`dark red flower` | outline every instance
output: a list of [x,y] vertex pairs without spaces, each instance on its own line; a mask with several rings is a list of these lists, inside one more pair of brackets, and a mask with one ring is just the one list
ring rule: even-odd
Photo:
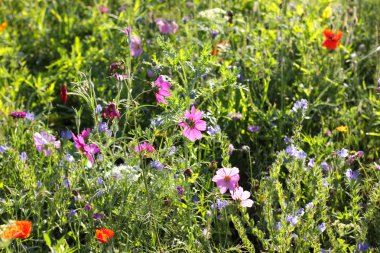
[[120,120],[120,114],[116,107],[117,106],[113,103],[112,103],[108,105],[104,113],[103,114],[104,118],[112,120],[113,120],[115,116],[116,117]]
[[11,112],[10,115],[11,117],[16,118],[25,118],[27,113],[25,112],[21,112],[23,111],[17,112],[17,111],[15,112]]
[[326,29],[323,31],[325,38],[324,44],[323,42],[322,46],[325,47],[330,50],[335,50],[340,44],[340,40],[342,36],[343,32],[339,31],[335,34],[334,33],[332,30]]
[[62,102],[62,103],[66,104],[68,95],[68,91],[67,86],[68,85],[64,84],[60,87],[60,98]]

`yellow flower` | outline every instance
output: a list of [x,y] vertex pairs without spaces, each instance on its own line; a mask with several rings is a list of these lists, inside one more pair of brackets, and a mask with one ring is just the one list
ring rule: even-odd
[[6,29],[7,25],[7,22],[4,22],[0,24],[0,32]]
[[347,133],[348,131],[348,127],[346,126],[339,126],[335,128],[337,129],[335,130],[337,130],[342,133]]

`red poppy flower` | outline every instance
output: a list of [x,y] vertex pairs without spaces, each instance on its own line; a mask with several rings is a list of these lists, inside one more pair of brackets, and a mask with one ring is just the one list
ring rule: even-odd
[[324,44],[323,42],[322,46],[325,47],[330,50],[335,50],[340,44],[340,40],[342,36],[343,32],[339,31],[335,34],[334,33],[332,30],[326,29],[323,31],[325,38]]
[[67,86],[68,85],[64,84],[60,87],[60,98],[63,103],[66,104],[68,95],[68,91]]
[[103,243],[107,243],[114,235],[114,231],[110,229],[102,228],[100,229],[96,229],[96,237],[99,242]]
[[27,220],[21,220],[23,221],[18,221],[12,222],[4,232],[3,231],[2,237],[7,240],[18,238],[25,239],[29,237],[31,232],[32,226],[32,222]]

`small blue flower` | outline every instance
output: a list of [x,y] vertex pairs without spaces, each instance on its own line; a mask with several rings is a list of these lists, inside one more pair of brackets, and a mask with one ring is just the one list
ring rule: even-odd
[[259,126],[255,126],[251,125],[253,126],[248,126],[248,128],[247,128],[249,132],[254,133],[260,131],[261,128]]
[[308,101],[305,99],[301,99],[300,101],[296,101],[294,104],[294,105],[292,109],[295,113],[296,112],[300,109],[303,111],[305,111],[307,109],[308,105]]
[[65,188],[69,189],[70,185],[70,183],[69,179],[65,179],[62,184]]
[[303,216],[305,212],[304,213],[304,208],[301,208],[297,211],[297,215],[302,216]]
[[360,252],[364,252],[368,250],[369,248],[369,243],[364,243],[360,242],[358,245],[358,249]]
[[210,125],[207,129],[207,133],[211,136],[215,135],[216,133],[221,131],[220,126],[218,125],[216,125],[215,128],[211,126]]
[[98,131],[101,132],[106,132],[108,129],[107,123],[105,122],[101,122],[98,126]]
[[19,157],[21,161],[25,162],[27,160],[27,156],[26,152],[21,152],[20,156]]
[[342,148],[341,150],[336,150],[335,153],[342,158],[343,158],[347,157],[349,153],[347,149]]
[[315,159],[313,158],[314,159],[310,159],[308,163],[308,167],[309,167],[313,168],[315,165]]
[[307,203],[305,206],[307,209],[312,209],[314,207],[314,203],[312,202]]
[[97,113],[101,113],[103,109],[102,106],[98,104],[98,106],[97,104],[95,110],[96,112]]
[[351,180],[353,179],[357,179],[358,175],[359,174],[355,171],[350,170],[352,169],[347,169],[345,175],[346,173],[346,177]]
[[295,157],[300,160],[302,160],[306,159],[307,154],[303,151],[301,150],[297,151],[297,152]]
[[8,147],[4,145],[0,145],[0,153],[4,153],[7,149],[8,151]]
[[155,127],[160,126],[163,124],[164,124],[165,120],[160,117],[159,117],[155,119],[152,119],[151,122],[151,127]]
[[180,198],[182,198],[184,193],[184,188],[181,186],[177,186],[176,189],[178,194]]
[[328,187],[328,183],[326,178],[322,178],[323,185],[324,187]]
[[194,203],[195,201],[195,203],[200,201],[200,198],[198,196],[194,196],[192,200]]
[[37,188],[40,188],[42,185],[43,184],[39,181],[41,180],[37,180]]
[[216,39],[215,38],[217,37],[218,33],[217,31],[211,31],[211,34],[212,38]]
[[321,165],[321,166],[326,172],[330,171],[330,167],[329,166],[326,162],[322,162]]
[[67,161],[71,163],[75,161],[74,157],[70,154],[68,153],[66,153],[65,157]]
[[164,166],[165,168],[165,163],[160,163],[160,161],[152,161],[151,163],[151,167],[154,169],[161,170],[159,171],[163,170]]
[[322,224],[318,225],[318,228],[321,233],[323,233],[325,231],[326,227],[325,228],[325,223],[320,223]]
[[26,119],[30,121],[33,121],[35,117],[34,113],[28,112],[26,114]]
[[284,141],[286,144],[290,142],[290,138],[286,136],[284,137]]
[[278,230],[279,230],[282,226],[281,222],[277,222],[275,226],[275,229]]
[[66,214],[67,217],[74,217],[76,215],[76,211],[74,209],[70,209]]
[[104,181],[102,177],[98,177],[97,182],[97,184],[102,185],[104,184]]
[[223,200],[217,199],[216,203],[213,204],[212,203],[211,208],[215,209],[216,207],[219,211],[220,210],[229,205],[229,202],[227,200]]
[[61,134],[61,138],[64,139],[71,139],[72,137],[72,132],[69,130],[65,130],[67,131],[62,131]]
[[297,224],[299,220],[298,221],[298,216],[294,215],[287,215],[286,218],[292,225],[296,225]]
[[235,149],[233,145],[234,144],[229,144],[228,149],[229,147],[228,154],[229,155],[231,156]]

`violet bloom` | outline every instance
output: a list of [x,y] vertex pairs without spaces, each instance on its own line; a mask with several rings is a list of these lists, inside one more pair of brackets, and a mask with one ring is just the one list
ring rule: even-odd
[[20,156],[19,157],[21,161],[25,162],[27,160],[27,156],[26,152],[21,152]]
[[249,132],[254,133],[260,131],[261,128],[258,126],[248,126],[248,128],[247,128]]
[[92,205],[91,204],[87,202],[83,208],[85,211],[90,211],[92,209]]
[[218,33],[217,31],[212,31],[211,34],[212,38],[215,39],[217,37]]
[[207,127],[207,133],[211,136],[212,136],[221,131],[220,127],[221,126],[217,125],[214,127],[211,126]]
[[294,215],[287,215],[286,218],[292,225],[296,225],[297,224],[299,220],[298,221],[298,216]]
[[329,186],[328,182],[326,178],[322,178],[322,180],[323,186],[327,188]]
[[165,166],[165,163],[160,163],[160,161],[152,161],[151,163],[151,167],[154,169],[156,169],[160,171],[162,171]]
[[228,115],[232,120],[236,121],[242,118],[242,114],[238,112],[232,112]]
[[315,165],[315,159],[313,158],[314,159],[310,159],[308,163],[308,167],[309,167],[313,168]]
[[174,34],[177,32],[178,26],[176,22],[174,21],[168,21],[160,18],[155,20],[156,25],[158,28],[161,34]]
[[4,145],[0,145],[0,153],[4,153],[8,148],[8,147]]
[[252,207],[253,203],[253,200],[249,199],[250,195],[250,192],[246,191],[244,191],[242,187],[237,187],[239,188],[235,188],[235,190],[231,191],[230,189],[232,199],[233,199],[239,203],[242,207]]
[[361,242],[358,244],[358,251],[363,252],[367,251],[369,248],[369,243],[365,243]]
[[74,157],[70,154],[68,153],[66,153],[65,157],[67,161],[71,163],[75,161]]
[[70,209],[66,214],[67,217],[74,217],[76,215],[76,211],[74,209]]
[[178,194],[180,198],[182,198],[184,193],[184,188],[181,186],[177,186],[176,189]]
[[147,142],[144,142],[142,143],[137,146],[135,146],[134,150],[137,152],[142,152],[153,153],[155,150],[153,145]]
[[34,113],[27,112],[26,115],[26,119],[30,121],[33,121],[35,117]]
[[330,171],[330,167],[326,162],[322,162],[321,165],[321,166],[326,172]]
[[294,105],[292,109],[295,113],[296,112],[300,109],[303,111],[305,111],[307,109],[308,105],[308,101],[305,99],[301,99],[300,101],[296,101],[294,104]]
[[336,149],[335,154],[341,157],[342,158],[343,158],[347,157],[349,153],[347,149],[342,148],[341,150],[337,150]]
[[203,120],[201,120],[202,116],[202,112],[197,110],[196,110],[195,106],[192,106],[191,111],[192,112],[190,112],[186,110],[185,115],[184,113],[185,120],[181,122],[177,125],[184,128],[183,133],[183,135],[191,141],[194,141],[202,138],[202,133],[200,132],[206,130],[206,122]]
[[164,79],[166,78],[162,75],[161,75],[156,79],[155,83],[154,83],[156,88],[155,95],[157,102],[157,103],[161,103],[168,104],[168,103],[165,98],[172,95],[169,91],[170,87],[171,89],[171,84]]
[[124,28],[122,32],[127,36],[131,35],[132,31],[132,30],[131,26],[126,27],[128,28]]
[[223,200],[217,199],[216,203],[212,204],[211,207],[211,208],[220,210],[229,205],[229,204],[228,200]]
[[104,214],[100,213],[94,213],[93,217],[92,218],[96,220],[100,221],[106,216]]
[[95,112],[97,113],[101,113],[103,109],[101,105],[97,104],[99,105],[96,105]]
[[16,112],[12,112],[11,111],[10,116],[16,119],[17,118],[25,118],[27,114],[26,112],[20,111],[14,111]]
[[107,123],[105,122],[101,122],[98,126],[98,131],[101,132],[106,132],[108,129]]
[[318,225],[318,228],[321,233],[323,233],[325,231],[326,227],[325,228],[325,223],[320,223],[322,224]]
[[346,173],[346,177],[350,180],[355,179],[357,179],[358,175],[359,174],[355,171],[350,170],[352,169],[347,169],[345,175]]
[[65,130],[67,131],[61,131],[61,138],[64,139],[70,139],[72,138],[72,134],[70,130]]
[[235,149],[233,145],[234,144],[229,144],[228,149],[228,154],[230,157],[233,153]]
[[141,42],[141,39],[138,37],[134,35],[133,34],[130,38],[130,52],[131,56],[136,57],[137,57],[143,53]]
[[233,192],[238,185],[238,182],[240,178],[239,173],[239,169],[235,167],[231,168],[222,168],[217,171],[215,176],[213,177],[212,181],[216,183],[219,188],[221,193],[225,193],[228,189]]
[[48,156],[53,152],[52,147],[56,148],[54,149],[59,149],[61,144],[60,141],[56,141],[56,138],[46,132],[43,132],[39,133],[34,133],[33,136],[35,145],[38,152],[43,152],[45,156]]
[[104,118],[108,119],[113,120],[115,116],[116,117],[120,120],[120,116],[119,112],[116,107],[115,103],[112,103],[108,105],[104,113],[103,114]]

